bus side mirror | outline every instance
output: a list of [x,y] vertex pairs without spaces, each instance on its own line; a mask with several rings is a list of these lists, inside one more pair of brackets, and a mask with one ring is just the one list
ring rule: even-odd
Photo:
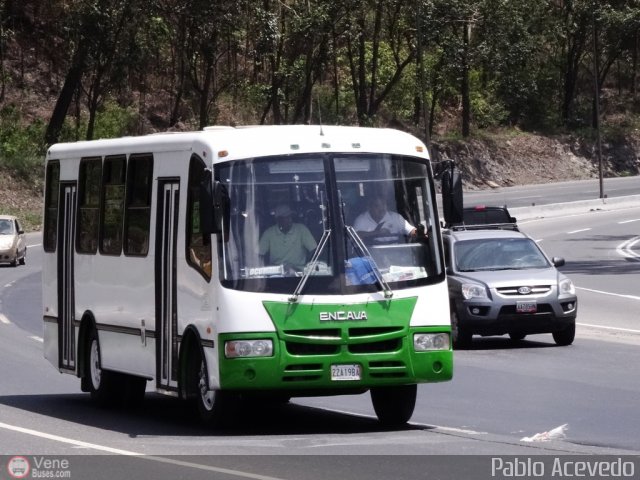
[[214,229],[213,233],[224,235],[223,239],[225,242],[229,240],[230,217],[230,203],[228,191],[225,185],[219,181],[215,181],[213,185],[213,219]]
[[200,229],[204,235],[209,236],[214,233],[213,206],[212,180],[211,171],[209,170],[204,170],[202,180],[199,187],[199,201]]
[[199,209],[201,230],[206,235],[225,233],[225,242],[228,238],[230,212],[229,205],[229,197],[226,187],[219,181],[212,182],[212,175],[210,170],[205,170],[203,179],[200,185],[199,192]]
[[461,173],[454,168],[447,168],[442,175],[442,189],[443,211],[446,224],[449,225],[460,223],[463,221],[463,201],[462,178]]

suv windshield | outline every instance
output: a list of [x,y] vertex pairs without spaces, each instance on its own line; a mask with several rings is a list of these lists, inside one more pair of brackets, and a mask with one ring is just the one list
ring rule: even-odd
[[[215,177],[228,188],[230,204],[229,240],[219,243],[220,279],[224,287],[252,291],[293,294],[304,276],[304,293],[351,293],[382,290],[382,283],[389,283],[394,290],[443,280],[443,270],[434,210],[435,204],[430,169],[423,159],[383,154],[301,154],[248,159],[216,165]],[[357,239],[362,240],[365,248],[358,248]]]
[[455,261],[457,270],[463,272],[487,270],[527,269],[532,268],[546,268],[550,266],[549,262],[539,249],[535,242],[527,238],[501,238],[497,239],[479,239],[459,241],[455,243]]

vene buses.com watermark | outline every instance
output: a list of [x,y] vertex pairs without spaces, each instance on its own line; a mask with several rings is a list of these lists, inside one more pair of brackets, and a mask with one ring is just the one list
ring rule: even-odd
[[626,459],[622,457],[524,457],[491,457],[491,478],[584,478],[591,479],[614,478],[633,478],[640,479],[640,473],[638,469],[638,459]]
[[18,455],[12,457],[7,460],[6,471],[10,479],[42,478],[61,479],[67,479],[71,478],[71,470],[70,460],[63,458],[50,458],[43,456],[22,456]]

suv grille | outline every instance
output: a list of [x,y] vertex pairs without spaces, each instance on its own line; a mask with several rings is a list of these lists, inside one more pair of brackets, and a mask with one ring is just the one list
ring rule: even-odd
[[[550,292],[552,288],[550,285],[538,285],[536,286],[520,286],[506,287],[496,288],[497,292],[501,295],[508,296],[533,295],[542,295],[546,294]],[[520,293],[519,289],[524,287],[529,288],[531,292],[527,293]]]

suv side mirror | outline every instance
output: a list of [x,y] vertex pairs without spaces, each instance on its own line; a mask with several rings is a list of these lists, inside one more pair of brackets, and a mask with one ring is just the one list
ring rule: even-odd
[[561,267],[565,265],[565,259],[561,257],[553,257],[552,260],[553,265],[556,267]]

